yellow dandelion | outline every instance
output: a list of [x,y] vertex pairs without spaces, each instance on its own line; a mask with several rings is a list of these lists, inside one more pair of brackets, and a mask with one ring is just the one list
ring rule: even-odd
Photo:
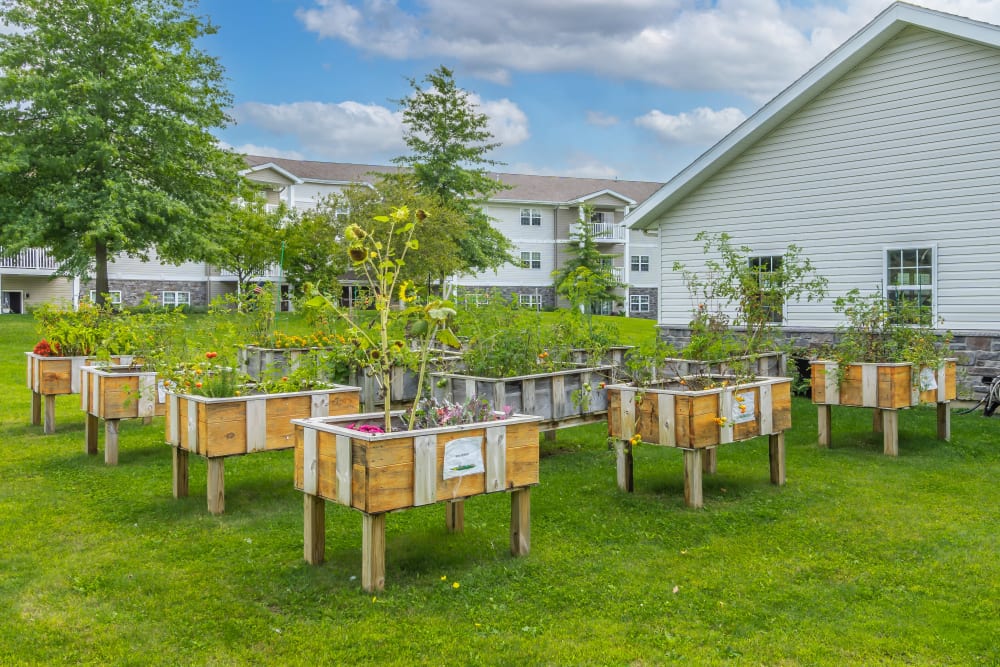
[[441,581],[446,581],[447,579],[447,575],[442,575],[441,577]]
[[458,589],[460,587],[460,583],[456,581],[452,584],[452,588],[454,589]]

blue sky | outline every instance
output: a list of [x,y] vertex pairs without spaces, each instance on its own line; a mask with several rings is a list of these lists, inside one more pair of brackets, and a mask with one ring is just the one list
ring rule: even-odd
[[[217,133],[223,142],[243,152],[301,159],[381,164],[406,152],[396,101],[409,93],[408,78],[419,79],[442,63],[455,71],[458,84],[473,94],[502,147],[491,156],[507,164],[500,170],[523,173],[665,181],[877,15],[889,3],[880,0],[462,0],[201,0],[196,12],[209,18],[220,30],[201,44],[226,67],[236,124]],[[920,5],[1000,24],[1000,0],[921,0]]]

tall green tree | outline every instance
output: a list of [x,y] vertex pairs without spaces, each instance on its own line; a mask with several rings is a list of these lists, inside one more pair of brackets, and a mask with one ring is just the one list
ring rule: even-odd
[[411,96],[399,101],[405,126],[404,139],[412,154],[393,159],[394,163],[411,169],[421,192],[434,196],[463,215],[467,221],[467,228],[457,240],[461,254],[463,272],[476,272],[497,268],[512,260],[510,241],[493,226],[481,206],[492,196],[507,187],[488,173],[488,168],[500,164],[486,156],[498,146],[488,128],[488,117],[477,109],[470,98],[470,93],[457,86],[452,70],[442,65],[419,81],[410,78]]
[[209,256],[210,261],[220,269],[231,272],[237,279],[241,293],[252,277],[266,274],[271,267],[279,262],[282,252],[283,219],[285,215],[285,209],[283,205],[269,210],[264,195],[251,187],[242,196],[227,202],[217,215],[216,228],[219,233],[215,248]]
[[616,255],[601,252],[595,241],[590,222],[593,211],[591,207],[583,206],[581,223],[570,234],[571,242],[566,246],[569,257],[562,267],[552,273],[554,283],[557,293],[567,299],[574,308],[583,308],[592,312],[601,301],[618,300],[617,289],[623,286],[614,276],[611,269]]
[[108,293],[107,262],[118,253],[145,258],[152,248],[163,259],[174,262],[205,258],[214,246],[213,213],[233,196],[242,164],[238,157],[220,149],[209,131],[231,122],[226,111],[231,102],[218,61],[195,46],[198,39],[216,32],[216,28],[193,14],[188,0],[20,0],[0,4],[0,19],[9,29],[0,36],[0,245],[9,253],[27,247],[45,247],[61,264],[62,273],[80,275],[94,269],[97,295]]
[[344,230],[348,224],[341,197],[329,197],[324,199],[313,209],[292,211],[286,221],[284,232],[285,248],[284,267],[285,277],[290,284],[299,288],[307,282],[319,286],[325,293],[337,294],[340,277],[348,270],[348,260],[344,240]]

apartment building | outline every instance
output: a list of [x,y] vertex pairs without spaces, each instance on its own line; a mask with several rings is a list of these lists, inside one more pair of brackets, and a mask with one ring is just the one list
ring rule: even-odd
[[[625,216],[659,189],[662,183],[499,173],[494,176],[508,186],[484,206],[496,226],[515,246],[514,254],[520,263],[470,276],[454,276],[453,283],[463,291],[473,293],[496,289],[529,307],[550,308],[558,305],[551,274],[567,260],[573,232],[580,225],[588,225],[602,252],[612,256],[609,267],[625,286],[616,300],[602,305],[603,312],[654,319],[657,312],[659,248],[655,232],[631,231],[622,223]],[[112,300],[127,305],[137,305],[148,292],[167,304],[205,305],[215,296],[236,290],[236,277],[204,263],[190,262],[177,266],[165,264],[152,257],[147,261],[118,256],[108,268]],[[392,172],[395,167],[295,160],[262,156],[246,156],[245,177],[264,186],[270,204],[284,203],[289,208],[308,209],[352,184],[373,184],[379,173]],[[17,312],[46,301],[77,301],[92,295],[93,283],[77,278],[53,278],[57,265],[41,250],[30,250],[0,261],[0,284],[5,312]],[[280,270],[275,266],[254,279],[281,282]],[[344,298],[349,299],[354,289],[346,280]],[[283,295],[289,294],[289,285],[281,285]],[[585,209],[592,213],[584,220]]]

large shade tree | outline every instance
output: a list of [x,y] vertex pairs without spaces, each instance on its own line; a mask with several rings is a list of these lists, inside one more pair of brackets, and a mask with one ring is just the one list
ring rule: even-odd
[[176,262],[207,257],[217,239],[213,229],[214,212],[233,197],[242,164],[238,157],[220,149],[209,131],[231,122],[226,111],[231,101],[219,62],[195,46],[199,39],[217,30],[194,14],[188,0],[19,0],[0,4],[0,20],[8,27],[0,37],[0,245],[7,254],[26,247],[45,247],[61,264],[63,273],[80,275],[94,270],[98,295],[108,292],[107,262],[119,253],[145,258],[152,248],[161,259]]
[[511,260],[511,242],[491,224],[481,205],[493,195],[507,187],[488,172],[488,168],[499,165],[487,155],[499,146],[489,130],[487,116],[478,110],[468,92],[457,86],[451,69],[441,66],[420,80],[409,80],[412,91],[409,97],[399,101],[405,126],[404,139],[412,154],[394,159],[394,163],[410,169],[422,193],[433,196],[462,215],[466,221],[466,229],[455,239],[460,249],[461,271],[471,273],[498,268]]

